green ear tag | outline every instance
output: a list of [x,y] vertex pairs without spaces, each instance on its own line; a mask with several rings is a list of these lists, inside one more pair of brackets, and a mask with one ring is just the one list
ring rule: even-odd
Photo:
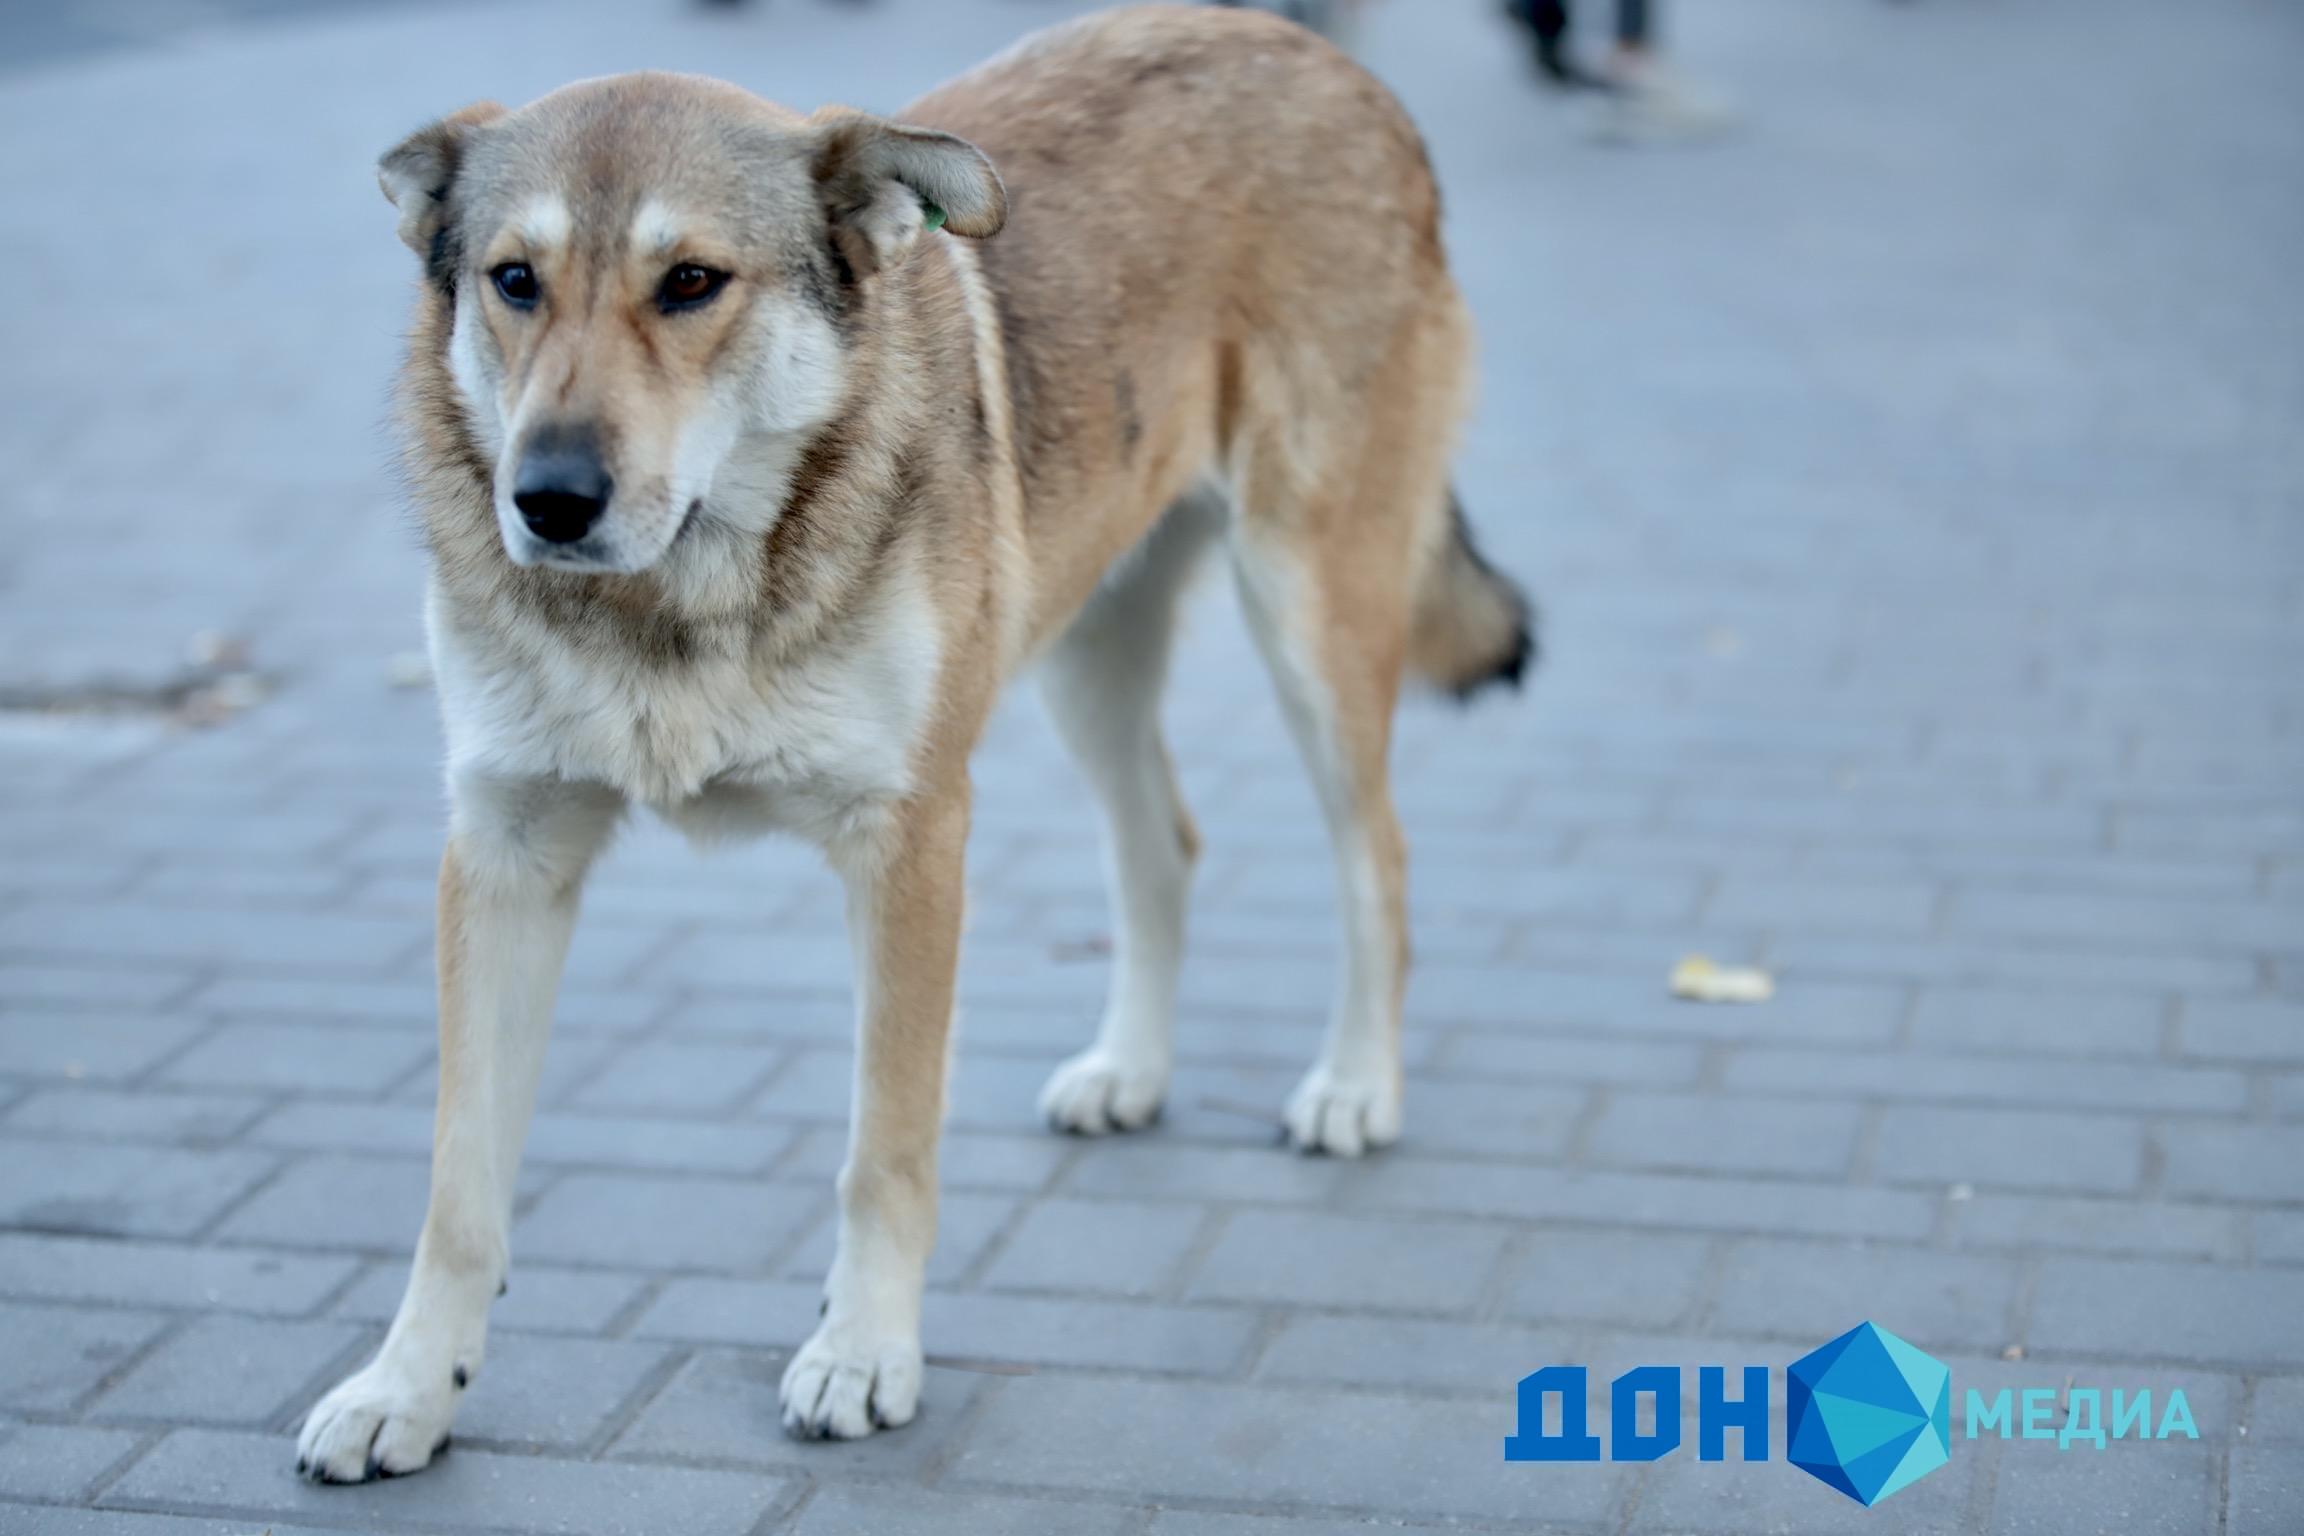
[[940,206],[932,202],[923,201],[924,228],[928,231],[933,231],[943,226],[947,218],[946,211]]

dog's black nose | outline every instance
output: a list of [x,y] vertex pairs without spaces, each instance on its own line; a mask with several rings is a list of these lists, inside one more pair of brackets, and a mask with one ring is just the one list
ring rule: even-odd
[[531,533],[549,542],[564,544],[583,539],[605,510],[613,487],[599,454],[595,435],[589,429],[549,426],[536,431],[523,454],[515,479],[513,499]]

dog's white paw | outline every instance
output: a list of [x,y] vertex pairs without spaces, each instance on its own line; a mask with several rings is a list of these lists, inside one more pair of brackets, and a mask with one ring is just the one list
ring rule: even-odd
[[1321,1063],[1312,1068],[1291,1095],[1284,1113],[1289,1140],[1301,1151],[1350,1158],[1389,1145],[1399,1139],[1402,1123],[1401,1090],[1397,1080],[1379,1072],[1343,1073]]
[[1049,1125],[1060,1132],[1089,1135],[1142,1129],[1158,1117],[1168,1088],[1168,1073],[1165,1067],[1133,1062],[1119,1055],[1092,1047],[1058,1066],[1040,1093],[1039,1111]]
[[788,1434],[801,1439],[859,1439],[881,1428],[902,1427],[916,1415],[922,1386],[923,1354],[918,1335],[872,1338],[865,1329],[835,1325],[829,1319],[820,1325],[787,1366],[780,1387],[783,1427]]
[[449,1369],[436,1372],[438,1381],[420,1381],[380,1360],[341,1383],[311,1410],[299,1436],[297,1469],[301,1475],[322,1483],[355,1483],[421,1471],[446,1444],[461,1388]]

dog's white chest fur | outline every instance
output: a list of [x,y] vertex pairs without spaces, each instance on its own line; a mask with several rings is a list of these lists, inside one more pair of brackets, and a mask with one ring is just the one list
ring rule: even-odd
[[853,642],[771,669],[738,648],[673,663],[581,653],[536,622],[492,617],[483,628],[458,624],[437,593],[428,613],[451,771],[505,778],[553,777],[605,784],[656,810],[698,838],[784,828],[827,840],[852,827],[858,816],[909,792],[914,749],[933,707],[940,647],[931,611],[910,592],[891,594]]

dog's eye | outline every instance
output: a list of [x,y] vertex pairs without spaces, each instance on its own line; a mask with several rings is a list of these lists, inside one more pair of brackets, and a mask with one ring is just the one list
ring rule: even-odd
[[683,263],[671,269],[664,278],[659,291],[658,300],[660,307],[667,312],[697,307],[711,300],[728,281],[729,274],[692,263]]
[[524,309],[532,306],[540,295],[540,286],[531,267],[524,263],[508,262],[491,269],[490,276],[503,299],[515,307]]

